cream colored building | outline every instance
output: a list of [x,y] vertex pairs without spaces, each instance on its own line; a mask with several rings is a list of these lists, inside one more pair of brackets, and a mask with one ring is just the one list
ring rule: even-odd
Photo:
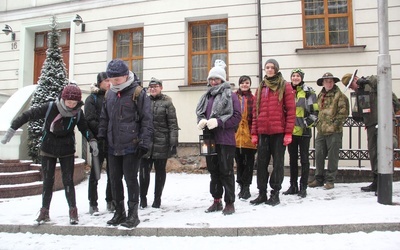
[[[0,106],[18,89],[34,84],[39,60],[37,46],[44,40],[40,35],[49,30],[50,19],[53,14],[57,17],[60,29],[65,30],[67,49],[69,78],[77,81],[85,95],[89,94],[89,85],[95,81],[97,73],[105,70],[107,63],[115,57],[124,56],[130,67],[139,73],[146,87],[151,76],[164,80],[164,92],[173,98],[179,120],[181,144],[197,142],[199,132],[196,127],[195,107],[200,96],[206,89],[204,81],[214,59],[222,58],[227,62],[228,81],[237,84],[238,77],[245,74],[251,76],[254,88],[258,85],[260,70],[267,59],[274,58],[279,62],[281,71],[286,79],[290,81],[290,70],[299,67],[305,71],[305,81],[318,92],[321,88],[316,85],[316,80],[328,71],[339,77],[357,68],[360,75],[377,74],[378,42],[378,23],[377,1],[367,0],[328,1],[296,0],[234,0],[224,1],[202,0],[58,0],[0,0],[0,29],[9,24],[15,34],[15,42],[10,35],[0,32]],[[389,46],[391,58],[393,91],[400,95],[400,1],[389,0]],[[73,22],[77,14],[83,19],[84,30]],[[332,32],[324,31],[329,26]]]

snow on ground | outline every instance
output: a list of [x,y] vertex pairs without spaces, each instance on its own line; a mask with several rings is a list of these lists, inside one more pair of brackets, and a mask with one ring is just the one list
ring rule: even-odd
[[[208,191],[210,175],[186,174],[174,174],[168,173],[162,200],[161,209],[149,208],[139,210],[139,215],[141,222],[138,227],[146,228],[183,228],[204,227],[208,228],[237,227],[259,227],[317,225],[363,223],[381,223],[400,222],[400,182],[393,183],[393,205],[382,205],[377,202],[377,197],[372,193],[360,192],[360,187],[369,183],[337,183],[332,191],[321,188],[308,188],[308,196],[303,199],[297,196],[287,196],[281,195],[281,204],[275,207],[265,205],[253,206],[247,201],[237,200],[235,203],[236,213],[227,217],[219,213],[204,213],[205,209],[211,204],[212,198]],[[244,247],[270,245],[282,249],[292,248],[303,249],[323,244],[323,249],[399,249],[400,241],[400,230],[395,232],[384,232],[340,234],[334,235],[319,234],[301,235],[284,235],[253,237],[144,237],[69,236],[51,235],[19,234],[0,233],[0,249],[102,249],[129,245],[146,249],[201,249],[205,248],[214,249],[224,248],[228,245],[235,249],[244,249]],[[0,200],[0,224],[8,224],[31,225],[38,214],[41,204],[41,195],[26,197]],[[105,194],[106,175],[102,174],[99,184],[99,202],[100,216],[90,216],[88,212],[87,180],[76,186],[77,204],[80,219],[78,227],[83,226],[106,227],[106,222],[113,216],[106,211]],[[68,222],[68,209],[63,190],[54,193],[50,209],[50,216],[53,224],[63,226],[70,226]],[[150,206],[153,200],[154,174],[152,174],[148,198]],[[255,198],[257,194],[255,175],[251,188],[252,196],[249,200]],[[289,183],[289,178],[285,177],[282,191],[287,190]]]

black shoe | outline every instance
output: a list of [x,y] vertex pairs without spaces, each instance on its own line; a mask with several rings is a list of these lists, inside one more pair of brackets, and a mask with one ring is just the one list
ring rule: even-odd
[[147,206],[147,198],[145,197],[141,198],[140,199],[140,207],[142,208],[146,208]]
[[369,184],[371,185],[365,187],[361,187],[361,191],[368,192],[373,192],[377,191],[377,184],[373,182],[374,183]]
[[293,195],[298,193],[299,191],[298,192],[298,187],[296,183],[295,185],[291,185],[288,189],[288,190],[282,193],[285,195]]
[[246,200],[251,197],[251,194],[249,189],[249,185],[245,185],[242,190],[243,190],[241,198],[242,199]]
[[307,196],[307,192],[306,189],[303,189],[299,191],[297,195],[301,197],[301,198],[305,198]]
[[260,192],[257,198],[253,200],[250,201],[250,204],[257,205],[258,205],[267,201],[267,197],[266,193],[262,192]]
[[271,206],[275,206],[279,204],[280,204],[279,193],[279,191],[276,191],[272,190],[271,193],[270,198],[264,203]]
[[234,204],[233,202],[231,203],[226,203],[226,205],[222,212],[225,215],[229,215],[234,213],[235,211]]
[[214,201],[212,205],[205,211],[207,213],[219,211],[223,210],[223,208],[222,204],[221,199],[214,199]]
[[244,188],[243,190],[243,185],[239,184],[240,186],[240,192],[238,193],[238,197],[240,200],[243,196]]
[[161,203],[161,199],[160,198],[156,198],[153,203],[152,206],[154,208],[160,208]]

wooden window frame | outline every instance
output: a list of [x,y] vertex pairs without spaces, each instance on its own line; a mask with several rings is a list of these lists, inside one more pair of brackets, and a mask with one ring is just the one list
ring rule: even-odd
[[[305,15],[305,0],[302,0],[302,4],[303,36],[303,48],[328,48],[341,47],[354,46],[353,27],[353,15],[352,0],[347,0],[348,4],[347,8],[348,12],[347,13],[329,14],[328,9],[328,0],[322,0],[324,3],[324,13],[317,15]],[[339,18],[342,17],[347,17],[348,23],[348,44],[330,44],[329,33],[329,18]],[[306,20],[311,20],[314,19],[324,19],[325,34],[325,45],[307,45],[306,28]]]
[[[134,32],[141,31],[143,36],[144,36],[144,29],[142,26],[141,28],[137,28],[118,30],[114,31],[113,36],[113,58],[117,58],[117,41],[118,34],[123,33],[131,33],[130,37],[129,48],[129,52],[127,57],[118,57],[120,59],[126,62],[128,66],[128,68],[138,76],[143,83],[143,64],[144,56],[133,56],[132,49],[133,51],[132,33]],[[134,72],[133,70],[132,61],[134,61],[135,60],[141,60],[142,62],[142,71],[140,72]]]
[[[196,82],[192,82],[192,55],[207,55],[207,65],[208,71],[213,67],[212,56],[214,54],[226,54],[226,58],[225,62],[228,66],[228,51],[229,53],[228,44],[228,19],[224,18],[224,19],[207,20],[201,21],[194,21],[188,23],[188,85],[196,86],[201,85],[207,84],[207,81]],[[211,30],[210,28],[212,24],[220,24],[223,23],[227,25],[226,34],[226,49],[222,50],[211,50]],[[192,27],[195,25],[202,25],[207,24],[207,50],[203,51],[199,51],[193,52],[192,49],[192,39],[193,41]],[[226,67],[227,77],[228,81],[228,70]]]

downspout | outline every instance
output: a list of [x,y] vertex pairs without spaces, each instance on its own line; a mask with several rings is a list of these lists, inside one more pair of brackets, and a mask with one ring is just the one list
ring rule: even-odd
[[263,73],[262,57],[263,53],[262,52],[262,31],[261,12],[261,0],[257,0],[257,8],[258,14],[257,12],[258,24],[258,53],[259,69],[258,73],[259,78],[259,82],[261,82],[263,78],[262,71]]

